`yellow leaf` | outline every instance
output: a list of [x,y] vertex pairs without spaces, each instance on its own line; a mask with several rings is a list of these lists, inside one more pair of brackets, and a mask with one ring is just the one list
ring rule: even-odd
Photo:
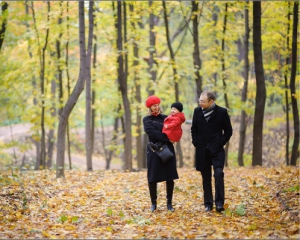
[[22,218],[22,213],[21,212],[17,212],[16,215],[17,218],[20,219]]

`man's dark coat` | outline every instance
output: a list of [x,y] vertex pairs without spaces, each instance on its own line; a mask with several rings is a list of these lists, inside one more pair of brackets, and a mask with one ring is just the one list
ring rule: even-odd
[[147,167],[148,169],[147,174],[148,182],[158,182],[174,180],[179,178],[176,167],[176,160],[174,146],[169,140],[166,134],[162,132],[164,120],[167,116],[162,114],[157,115],[159,116],[147,116],[143,118],[144,131],[148,135],[149,141],[155,143],[159,142],[166,143],[171,151],[175,156],[169,160],[165,163],[162,163],[162,161],[155,152],[154,153],[150,148],[148,143],[147,147]]
[[206,153],[208,149],[212,157],[212,164],[215,168],[219,167],[223,168],[225,162],[224,146],[229,140],[232,135],[232,128],[230,120],[227,109],[221,107],[216,105],[214,110],[210,116],[208,122],[204,117],[201,106],[194,109],[193,119],[191,128],[192,142],[196,149],[196,170],[201,171],[207,163],[206,161]]

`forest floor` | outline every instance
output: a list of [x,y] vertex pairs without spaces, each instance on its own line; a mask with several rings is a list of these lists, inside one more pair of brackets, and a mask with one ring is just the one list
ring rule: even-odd
[[65,171],[65,178],[56,179],[56,174],[54,170],[29,171],[0,171],[0,239],[16,238],[21,239],[45,238],[62,239],[138,239],[171,238],[254,239],[299,239],[299,167],[281,167],[247,167],[225,168],[225,192],[226,198],[225,211],[221,213],[215,211],[209,212],[204,212],[203,201],[203,193],[200,174],[193,169],[182,168],[178,169],[180,179],[176,180],[173,200],[174,212],[167,212],[166,205],[165,183],[158,183],[158,208],[153,214],[149,211],[150,203],[146,177],[146,170],[131,172],[119,170],[102,170],[89,172],[78,169]]

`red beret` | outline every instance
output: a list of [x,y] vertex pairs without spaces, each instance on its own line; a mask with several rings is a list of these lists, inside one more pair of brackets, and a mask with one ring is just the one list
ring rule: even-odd
[[146,107],[149,108],[154,105],[156,104],[160,104],[161,101],[160,100],[157,96],[151,95],[153,96],[149,96],[146,101]]

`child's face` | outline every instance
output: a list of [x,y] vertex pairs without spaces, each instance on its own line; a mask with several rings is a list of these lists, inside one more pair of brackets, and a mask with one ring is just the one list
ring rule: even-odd
[[174,114],[180,113],[179,112],[179,110],[177,108],[173,107],[171,109],[171,113]]

